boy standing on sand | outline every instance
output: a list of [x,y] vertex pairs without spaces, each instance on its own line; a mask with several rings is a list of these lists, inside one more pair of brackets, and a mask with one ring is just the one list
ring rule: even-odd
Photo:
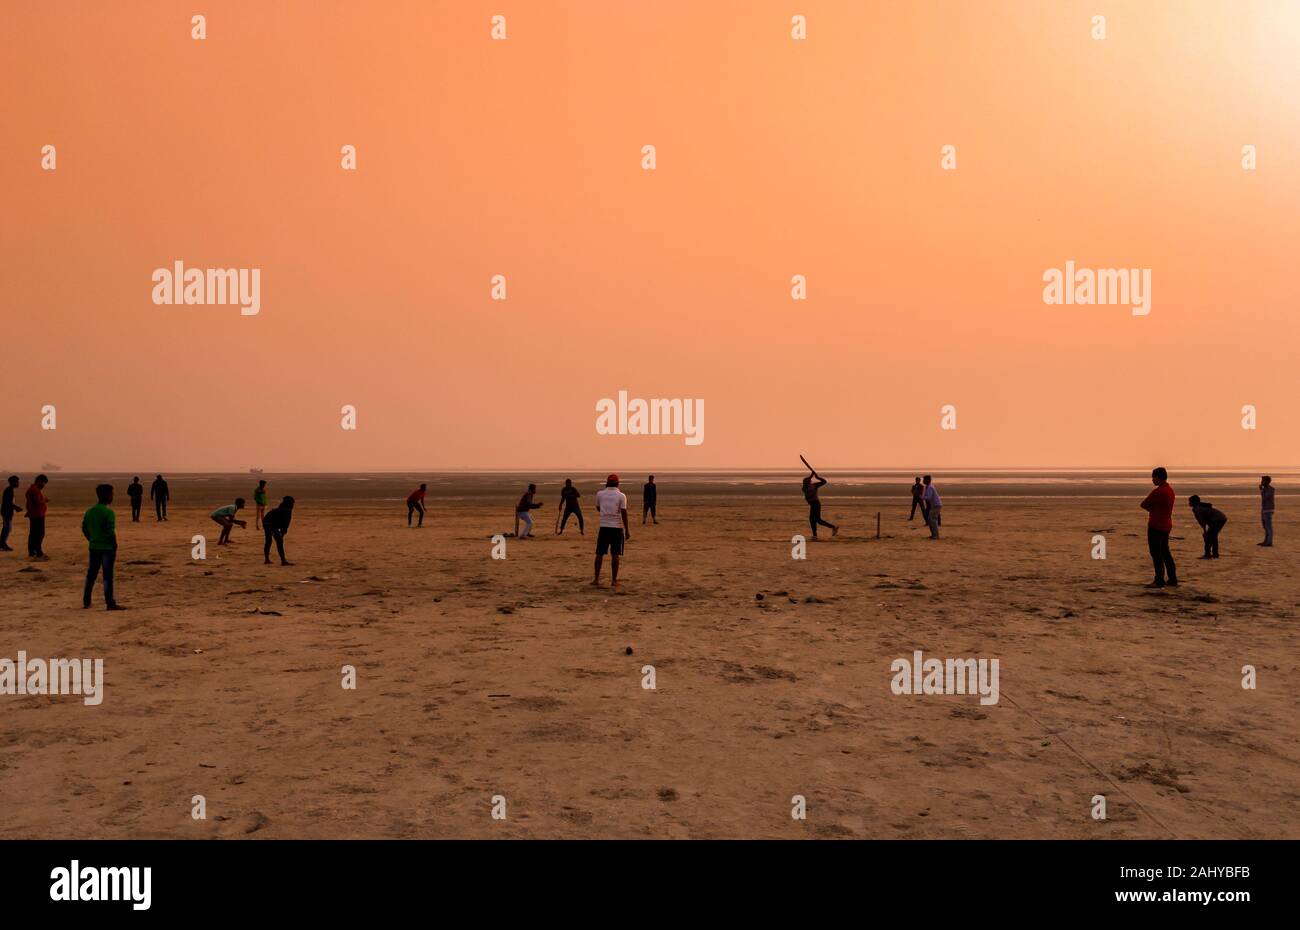
[[267,480],[259,480],[258,486],[253,493],[253,498],[256,509],[255,514],[255,529],[261,529],[268,497],[266,489],[267,485]]
[[150,499],[155,503],[156,513],[156,522],[167,521],[167,505],[170,497],[168,485],[161,474],[158,474],[151,486],[150,493]]
[[645,524],[647,515],[652,519],[655,525],[658,525],[657,514],[656,510],[657,504],[657,487],[654,482],[654,476],[650,475],[647,482],[643,487],[643,525]]
[[1219,558],[1219,550],[1218,539],[1220,532],[1227,521],[1227,516],[1207,502],[1203,502],[1198,495],[1192,495],[1188,500],[1194,516],[1203,533],[1205,552],[1201,559]]
[[562,534],[570,515],[576,516],[579,527],[580,534],[585,535],[585,524],[581,508],[578,502],[581,493],[572,483],[572,479],[566,479],[565,484],[560,493],[560,502],[559,506],[562,511],[562,516],[556,534]]
[[931,533],[930,539],[936,539],[940,537],[939,528],[941,524],[941,514],[942,502],[930,475],[924,475],[923,480],[924,492],[922,496],[924,517]]
[[1271,483],[1271,476],[1262,476],[1259,487],[1261,498],[1261,519],[1265,534],[1264,540],[1256,545],[1270,548],[1273,544],[1273,518],[1275,507],[1275,490]]
[[246,529],[246,521],[237,518],[238,511],[244,507],[246,501],[242,498],[236,498],[234,504],[221,507],[213,511],[211,515],[212,520],[223,527],[219,537],[218,545],[224,545],[228,543],[231,530],[235,524]]
[[0,551],[14,551],[8,544],[8,540],[12,527],[12,520],[15,513],[22,512],[22,508],[17,506],[14,502],[14,496],[21,479],[16,475],[11,475],[8,479],[0,503],[0,519],[2,523],[0,530]]
[[597,492],[596,499],[599,515],[599,527],[592,585],[599,585],[603,559],[606,552],[611,554],[611,587],[618,588],[619,563],[626,540],[631,538],[627,510],[627,497],[619,488],[619,475],[609,474],[606,486]]
[[909,514],[909,521],[914,519],[917,509],[921,509],[924,520],[925,512],[923,501],[924,488],[920,476],[916,476],[911,491],[912,499],[911,506],[911,510]]
[[139,522],[140,513],[142,505],[143,493],[143,487],[138,476],[134,476],[132,483],[128,487],[127,491],[131,509],[131,514],[132,522]]
[[295,501],[292,496],[285,496],[280,505],[268,512],[263,519],[262,524],[265,536],[264,553],[264,564],[272,564],[270,558],[270,548],[274,540],[282,566],[289,566],[293,564],[286,559],[283,541],[291,521]]
[[[534,502],[533,497],[536,492],[536,485],[530,483],[526,491],[521,497],[516,508],[515,536],[520,539],[529,538],[532,534],[533,521],[529,512],[542,506],[541,502]],[[524,531],[520,533],[520,521],[524,524]]]
[[39,474],[25,492],[26,514],[29,522],[28,553],[30,559],[38,561],[49,561],[43,551],[43,541],[45,534],[45,522],[48,502],[43,493],[43,489],[48,482],[47,475]]
[[101,484],[96,487],[97,503],[84,513],[81,530],[89,545],[89,561],[83,596],[83,609],[90,609],[93,590],[97,578],[102,568],[105,604],[108,610],[125,610],[115,602],[113,587],[115,558],[117,551],[117,540],[115,532],[115,514],[110,505],[113,499],[113,488],[111,484]]
[[1154,580],[1147,587],[1177,586],[1176,568],[1169,546],[1169,537],[1172,530],[1172,515],[1175,498],[1174,490],[1167,480],[1167,470],[1161,466],[1152,470],[1152,483],[1156,486],[1139,505],[1149,513],[1147,536],[1149,549],[1155,572]]
[[419,515],[418,526],[422,527],[426,510],[423,502],[427,493],[427,483],[421,483],[418,489],[414,490],[406,499],[408,528],[411,526],[412,515],[418,512]]

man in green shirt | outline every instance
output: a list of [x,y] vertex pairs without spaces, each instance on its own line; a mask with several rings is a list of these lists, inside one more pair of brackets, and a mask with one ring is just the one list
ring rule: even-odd
[[257,487],[253,493],[253,499],[256,506],[255,528],[260,530],[262,520],[265,514],[266,505],[268,501],[267,484],[267,480],[260,480]]
[[97,503],[85,512],[82,524],[82,532],[89,544],[89,563],[83,597],[83,608],[89,608],[96,579],[102,568],[105,602],[108,610],[125,610],[114,600],[113,589],[114,566],[117,549],[117,542],[115,530],[115,514],[109,505],[113,502],[113,487],[109,484],[101,484],[96,487]]

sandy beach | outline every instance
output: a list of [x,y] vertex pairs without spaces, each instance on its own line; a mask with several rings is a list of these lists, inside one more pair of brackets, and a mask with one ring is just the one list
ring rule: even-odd
[[[560,476],[270,475],[271,494],[299,500],[287,545],[294,567],[262,566],[260,532],[235,529],[232,546],[218,549],[210,510],[252,490],[255,476],[172,476],[171,520],[130,523],[124,476],[52,475],[46,563],[28,563],[22,517],[0,565],[5,656],[103,657],[104,702],[88,707],[76,696],[2,696],[0,774],[4,838],[292,837],[1293,838],[1300,836],[1296,613],[1300,605],[1292,479],[1278,475],[1277,547],[1262,550],[1254,477],[1179,475],[1173,546],[1183,586],[1149,591],[1142,476],[935,476],[945,502],[942,540],[907,519],[908,476],[832,476],[821,498],[841,537],[809,545],[806,561],[791,559],[791,535],[808,531],[797,475],[660,476],[659,526],[640,526],[640,473],[625,478],[634,520],[620,591],[590,587],[596,475],[579,476],[588,534],[553,535]],[[126,613],[80,609],[86,554],[78,526],[99,479],[115,483],[119,541],[117,591]],[[913,655],[999,659],[1000,701],[986,706],[974,695],[894,695],[890,663]],[[1229,514],[1220,561],[1199,561],[1200,539],[1185,499],[1198,492]],[[512,530],[512,506],[529,479],[539,483],[536,539],[508,540],[505,560],[491,559],[491,535]],[[402,500],[420,479],[431,482],[425,528],[407,529]],[[207,536],[208,559],[191,559],[192,535]],[[807,819],[791,819],[792,796],[806,797]],[[1095,533],[1106,536],[1107,559],[1090,557]],[[1106,796],[1107,820],[1092,819],[1093,796]],[[343,665],[356,667],[357,689],[341,688]],[[1242,689],[1243,665],[1257,669],[1258,688]],[[206,798],[206,820],[191,818],[193,796]],[[490,816],[496,795],[506,799],[505,820]],[[645,665],[654,666],[656,689],[641,687]]]

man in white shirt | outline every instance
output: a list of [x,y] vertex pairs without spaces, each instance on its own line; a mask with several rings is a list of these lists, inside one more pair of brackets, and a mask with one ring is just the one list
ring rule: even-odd
[[926,475],[922,478],[925,489],[922,499],[925,506],[925,517],[931,533],[930,539],[938,539],[941,522],[941,512],[942,502],[930,475]]
[[593,585],[598,585],[604,556],[608,551],[611,556],[612,587],[618,587],[619,562],[625,540],[630,538],[627,510],[627,497],[619,488],[619,475],[610,474],[606,486],[597,492],[595,497],[599,516],[599,526],[594,571]]

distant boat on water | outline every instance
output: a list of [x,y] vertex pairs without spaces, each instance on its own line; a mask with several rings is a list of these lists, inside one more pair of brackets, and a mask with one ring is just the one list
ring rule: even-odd
[[263,474],[265,469],[258,468],[250,468],[249,471],[250,474]]
[[41,471],[52,472],[57,472],[62,470],[62,467],[56,464],[46,463],[41,466]]

